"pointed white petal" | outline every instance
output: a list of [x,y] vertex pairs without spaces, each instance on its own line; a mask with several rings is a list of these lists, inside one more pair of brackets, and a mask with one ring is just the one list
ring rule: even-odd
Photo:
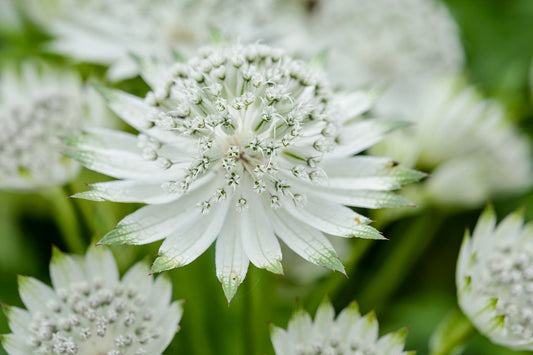
[[293,250],[303,258],[315,264],[327,267],[344,273],[344,268],[330,242],[322,233],[292,217],[283,211],[269,211],[271,216],[275,233],[287,246]]
[[118,202],[129,202],[155,204],[168,203],[178,198],[180,194],[176,192],[170,192],[163,188],[163,183],[159,182],[132,180],[116,180],[113,181],[97,183],[89,185],[89,190],[75,194],[73,197],[96,201],[104,201],[106,200]]
[[335,311],[328,299],[327,301],[323,301],[317,310],[314,321],[315,334],[325,334],[330,331],[334,323]]
[[183,195],[178,199],[170,203],[158,205],[152,205],[144,207],[127,216],[118,223],[117,227],[108,233],[99,243],[102,244],[116,244],[120,243],[135,244],[146,244],[166,237],[176,230],[191,223],[190,221],[199,218],[201,214],[200,210],[197,206],[197,203],[209,197],[212,192],[212,183],[207,183]]
[[165,181],[177,179],[184,174],[184,168],[188,166],[189,162],[181,159],[177,162],[171,157],[172,165],[166,169],[161,168],[156,161],[150,161],[143,158],[141,149],[137,145],[137,139],[135,135],[122,132],[102,129],[83,132],[79,135],[64,138],[65,143],[74,149],[66,152],[66,155],[80,162],[87,167],[94,170],[116,178],[133,179],[141,179],[149,181]]
[[97,87],[98,90],[107,102],[112,111],[122,119],[133,127],[139,130],[145,130],[153,126],[154,119],[158,117],[159,111],[154,107],[147,104],[140,98],[135,96],[118,90],[101,87]]
[[27,337],[23,335],[19,334],[15,334],[11,333],[12,334],[6,334],[0,335],[0,340],[2,345],[9,355],[27,355],[32,354],[34,349],[30,348],[27,344]]
[[151,293],[148,299],[157,299],[158,301],[151,305],[154,311],[156,317],[161,316],[167,311],[168,304],[171,302],[172,296],[172,284],[168,277],[164,274],[159,276],[153,281],[153,285],[151,289]]
[[319,185],[313,185],[309,183],[301,182],[299,183],[298,188],[310,196],[314,195],[321,198],[345,205],[358,207],[369,208],[399,207],[408,206],[414,206],[411,202],[407,200],[403,197],[392,192],[386,191],[361,190],[347,189],[343,189]]
[[137,292],[143,296],[147,299],[149,297],[152,285],[152,276],[150,276],[150,270],[148,265],[144,262],[138,262],[126,272],[121,281],[122,285],[132,290]]
[[[354,300],[349,306],[343,309],[336,319],[336,323],[339,329],[344,331],[346,333],[343,336],[344,339],[354,339],[350,338],[354,334],[350,334],[350,330],[357,322],[361,317],[358,304]],[[359,337],[357,334],[356,336],[358,339]]]
[[163,349],[165,349],[175,336],[175,329],[178,329],[178,324],[180,320],[183,313],[181,302],[175,302],[166,308],[167,312],[164,317],[161,318],[157,325],[157,329],[160,333],[158,337],[147,344],[144,349],[147,354],[160,354]]
[[53,249],[52,258],[50,264],[50,274],[54,288],[56,289],[67,288],[72,285],[81,282],[86,281],[87,277],[80,260],[75,260],[74,257],[63,253],[59,249],[55,248]]
[[112,253],[107,247],[101,246],[97,247],[91,246],[87,252],[85,260],[86,269],[89,280],[93,280],[96,278],[100,278],[103,282],[103,286],[107,287],[112,289],[119,281],[119,275],[116,263]]
[[218,278],[222,285],[226,297],[229,303],[236,292],[238,287],[244,279],[247,272],[249,261],[243,249],[239,224],[237,218],[240,218],[232,207],[229,211],[226,223],[224,225],[216,243],[216,273]]
[[28,311],[24,309],[12,306],[4,306],[3,309],[5,315],[8,320],[9,326],[12,332],[12,333],[26,335],[28,330],[28,326],[33,318]]
[[379,339],[377,343],[377,348],[381,353],[386,354],[402,354],[407,334],[407,327],[399,330],[392,333],[387,334]]
[[271,224],[256,194],[252,192],[247,198],[248,204],[248,208],[244,209],[240,215],[242,241],[244,250],[251,262],[257,267],[266,269],[272,272],[279,274],[283,272],[281,261],[282,257],[280,245],[274,234]]
[[402,167],[392,160],[385,158],[379,158],[368,156],[356,156],[358,157],[330,159],[326,160],[321,166],[327,174],[329,186],[340,188],[356,188],[362,190],[391,190],[398,189],[403,185],[422,179],[425,175],[424,173]]
[[160,255],[155,261],[152,267],[152,272],[159,272],[186,265],[193,261],[209,247],[220,233],[223,225],[226,221],[226,216],[229,206],[229,202],[223,200],[213,207],[211,213],[200,216],[187,225],[173,231],[164,241],[160,249]]
[[403,127],[407,126],[407,123],[399,121],[378,120],[373,119],[371,120],[362,120],[343,127],[341,132],[338,138],[339,144],[332,153],[327,153],[327,157],[340,157],[353,155],[361,152],[382,140],[390,132]]
[[[360,228],[371,221],[369,219],[340,204],[318,197],[309,195],[306,202],[303,206],[297,206],[291,201],[287,201],[283,206],[290,214],[302,222],[314,227],[326,233],[337,236],[348,237],[363,237],[358,234],[364,230]],[[364,236],[368,233],[362,233]]]
[[288,332],[283,329],[275,326],[271,326],[271,338],[272,342],[276,355],[292,355],[294,352],[290,338]]
[[351,330],[352,338],[359,337],[366,340],[366,342],[371,343],[375,343],[378,338],[378,324],[376,315],[374,311],[371,311],[361,318],[359,320]]
[[60,302],[55,293],[50,287],[38,280],[30,277],[19,276],[18,279],[20,296],[27,309],[32,313],[39,311],[50,314],[53,312],[51,311],[46,304],[50,301]]
[[138,139],[136,135],[120,131],[103,128],[90,128],[78,135],[64,137],[63,139],[67,145],[80,150],[119,150],[136,152],[140,152],[138,145]]
[[294,313],[290,320],[288,325],[287,330],[295,344],[303,343],[307,343],[309,341],[309,337],[312,333],[312,322],[311,318],[308,313],[301,309]]
[[113,112],[130,125],[140,131],[142,131],[164,142],[171,142],[178,136],[171,132],[161,129],[154,125],[154,120],[158,117],[159,111],[154,107],[147,104],[140,98],[118,90],[110,89],[101,87],[97,87],[98,90],[107,102]]

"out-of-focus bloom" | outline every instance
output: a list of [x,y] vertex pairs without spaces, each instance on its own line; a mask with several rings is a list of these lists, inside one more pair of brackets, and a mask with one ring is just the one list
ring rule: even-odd
[[79,164],[61,155],[63,146],[59,136],[81,131],[84,121],[83,100],[81,96],[81,82],[79,77],[73,73],[40,66],[27,65],[22,67],[20,75],[15,70],[9,71],[5,69],[0,77],[0,122],[2,126],[0,133],[0,189],[8,189],[29,190],[62,184],[73,178],[79,172]]
[[382,139],[387,132],[403,124],[396,122],[361,119],[360,114],[369,108],[371,99],[365,93],[335,94],[330,91],[327,81],[300,62],[292,59],[279,50],[259,45],[237,46],[207,50],[204,56],[192,59],[186,64],[177,63],[162,76],[163,69],[146,64],[154,74],[145,76],[152,89],[144,100],[119,91],[101,89],[111,108],[119,116],[141,132],[137,135],[105,130],[94,130],[69,140],[73,150],[69,155],[91,169],[110,175],[121,180],[91,185],[91,190],[77,195],[83,198],[124,202],[141,202],[150,204],[122,220],[117,227],[102,239],[101,243],[145,244],[165,238],[152,269],[156,272],[186,265],[202,253],[216,240],[216,269],[227,298],[231,299],[246,274],[249,262],[276,273],[282,273],[280,246],[275,234],[298,254],[310,262],[344,272],[342,264],[324,233],[342,237],[384,238],[369,225],[370,220],[344,205],[371,208],[402,206],[411,204],[391,191],[422,177],[421,173],[401,167],[389,159],[366,156],[353,156]]
[[484,212],[477,223],[472,238],[467,231],[461,248],[457,264],[456,279],[459,305],[479,331],[495,343],[515,349],[533,350],[533,223],[523,225],[523,214],[519,211],[510,215],[497,226],[494,211],[489,207]]
[[431,178],[427,180],[424,186],[426,196],[430,202],[447,205],[468,206],[476,206],[491,198],[520,191],[529,188],[533,181],[533,163],[530,144],[510,123],[506,122],[504,110],[497,102],[485,99],[472,87],[464,87],[456,80],[445,79],[435,83],[431,89],[425,94],[415,115],[412,127],[392,136],[377,147],[375,151],[398,159],[407,165],[431,172]]
[[2,0],[0,3],[0,32],[5,31],[9,32],[19,30],[21,25],[20,17],[16,8],[14,5],[13,0]]
[[334,354],[357,355],[361,354],[384,355],[415,355],[415,351],[403,351],[407,329],[402,329],[378,338],[378,324],[374,311],[362,316],[360,315],[357,303],[354,302],[346,308],[334,319],[335,313],[333,308],[329,302],[324,302],[318,309],[314,320],[303,310],[297,311],[289,322],[287,330],[276,327],[271,327],[271,337],[276,355],[313,354]]
[[54,37],[50,50],[85,61],[111,66],[108,76],[112,79],[119,80],[138,74],[139,68],[132,55],[140,57],[170,58],[173,50],[182,54],[207,42],[213,29],[220,31],[224,36],[243,39],[259,37],[256,30],[262,22],[270,20],[272,0],[135,0],[21,0],[26,11],[32,19],[38,23]]
[[316,1],[284,1],[286,16],[280,13],[278,17],[283,24],[276,25],[282,33],[278,37],[282,45],[297,53],[307,56],[325,52],[327,70],[333,84],[350,89],[364,85],[387,85],[387,90],[377,103],[377,109],[392,115],[410,115],[411,107],[425,89],[425,85],[435,76],[460,70],[463,63],[463,54],[455,22],[441,2],[432,0],[320,0]]
[[135,265],[120,279],[114,259],[111,253],[103,247],[89,249],[86,257],[68,256],[55,249],[50,266],[53,289],[32,277],[19,277],[19,293],[27,309],[8,306],[4,308],[12,333],[2,335],[2,344],[9,355],[47,354],[110,355],[130,354],[135,355],[161,354],[175,335],[182,313],[181,302],[170,303],[172,286],[167,279],[160,277],[155,280],[149,275],[149,267],[141,263]]

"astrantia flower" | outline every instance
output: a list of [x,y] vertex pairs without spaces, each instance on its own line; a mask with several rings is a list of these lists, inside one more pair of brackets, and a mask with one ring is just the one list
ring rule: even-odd
[[[410,107],[424,90],[427,83],[437,74],[445,74],[459,70],[463,63],[463,53],[455,22],[443,4],[434,0],[323,0],[313,1],[313,6],[309,7],[310,1],[293,1],[279,2],[285,5],[285,14],[280,13],[278,17],[283,24],[276,24],[280,32],[279,43],[295,53],[307,55],[316,55],[324,51],[326,59],[326,68],[333,84],[351,89],[364,85],[387,85],[387,90],[379,100],[377,108],[396,117],[401,114],[408,116]],[[292,4],[292,9],[288,8]]]
[[134,0],[21,0],[29,16],[53,36],[50,50],[85,61],[112,66],[108,74],[113,79],[122,79],[138,74],[138,66],[131,56],[166,58],[171,56],[171,51],[186,52],[208,41],[212,29],[216,29],[229,37],[238,37],[243,40],[247,38],[255,38],[256,28],[260,23],[269,19],[272,0]]
[[146,203],[151,204],[122,220],[117,227],[102,239],[103,244],[119,243],[142,244],[165,238],[152,269],[157,272],[189,264],[216,240],[216,270],[227,297],[231,299],[246,273],[250,261],[258,267],[278,273],[282,272],[280,247],[276,235],[297,253],[310,262],[344,272],[342,265],[324,233],[342,237],[382,238],[380,234],[368,225],[370,220],[343,205],[373,208],[408,205],[406,200],[390,191],[422,177],[421,173],[400,167],[390,159],[353,155],[369,147],[402,123],[359,119],[359,115],[369,108],[369,97],[362,93],[336,95],[331,92],[326,81],[303,64],[268,46],[253,45],[207,50],[204,56],[192,59],[186,64],[176,64],[164,75],[157,67],[149,66],[154,75],[145,78],[152,88],[144,100],[119,91],[103,90],[111,108],[123,119],[141,132],[137,135],[104,130],[93,130],[70,140],[69,144],[76,149],[69,155],[88,167],[122,180],[93,184],[90,191],[78,195],[87,199]]
[[487,336],[495,343],[516,349],[524,349],[533,350],[533,223],[523,225],[522,212],[514,212],[496,227],[496,217],[491,207],[487,208],[478,221],[472,237],[467,233],[462,245],[457,265],[456,278],[459,305],[480,332]]
[[414,351],[403,351],[407,330],[403,329],[378,338],[378,324],[374,311],[364,316],[360,315],[357,303],[354,302],[340,313],[334,320],[334,310],[329,302],[324,302],[318,309],[313,323],[310,317],[305,311],[301,310],[294,314],[288,325],[287,330],[272,326],[271,335],[276,355],[305,355],[309,354],[324,355],[334,354],[355,355],[415,355]]
[[407,165],[431,172],[432,177],[426,181],[425,193],[432,202],[448,205],[477,206],[490,198],[520,191],[531,186],[533,174],[533,162],[530,143],[510,123],[506,122],[504,110],[497,102],[483,98],[474,88],[461,86],[457,80],[446,79],[435,83],[425,95],[415,113],[413,125],[380,144],[375,151],[394,157]]
[[177,330],[182,311],[180,302],[170,303],[172,284],[164,278],[160,277],[155,280],[148,274],[148,267],[141,263],[134,265],[119,281],[119,274],[112,254],[103,247],[90,248],[85,258],[63,254],[55,249],[50,266],[53,289],[32,277],[19,277],[19,292],[27,310],[11,306],[4,308],[12,333],[2,336],[2,345],[10,355],[46,354],[109,355],[159,355],[169,344]]
[[19,75],[13,71],[5,70],[0,77],[0,122],[2,126],[0,133],[0,189],[19,189],[28,190],[62,184],[73,178],[79,170],[79,164],[61,155],[63,148],[59,136],[76,132],[81,130],[84,119],[82,104],[80,79],[73,73],[56,71],[50,68],[25,65]]

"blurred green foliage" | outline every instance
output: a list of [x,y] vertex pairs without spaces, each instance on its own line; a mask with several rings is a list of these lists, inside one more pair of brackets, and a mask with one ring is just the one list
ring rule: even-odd
[[[428,354],[428,341],[433,331],[449,312],[457,307],[455,295],[455,263],[465,227],[474,227],[480,210],[459,211],[434,209],[421,215],[391,223],[381,231],[391,240],[385,242],[351,241],[355,251],[369,249],[358,261],[347,268],[348,280],[342,275],[329,273],[316,284],[299,284],[289,279],[251,267],[244,283],[229,307],[214,273],[214,252],[212,248],[189,266],[168,273],[174,284],[174,298],[187,300],[180,330],[166,354],[221,354],[244,355],[273,353],[269,338],[269,323],[285,327],[290,313],[297,307],[303,307],[312,314],[327,293],[338,311],[355,299],[359,301],[363,313],[375,308],[380,324],[380,332],[385,333],[405,326],[409,327],[406,349],[416,349],[420,355]],[[530,73],[533,55],[533,0],[445,0],[459,25],[467,58],[466,73],[470,80],[491,96],[501,101],[509,110],[513,119],[533,138],[533,104],[530,86]],[[16,274],[31,275],[49,283],[48,266],[52,244],[64,250],[65,245],[45,195],[0,192],[0,299],[4,304],[22,305],[17,293]],[[137,206],[69,200],[80,219],[85,244],[98,239],[122,217],[134,210]],[[41,49],[46,37],[30,25],[25,25],[23,33],[8,33],[0,36],[0,63],[11,60],[18,61],[34,55],[67,64],[68,60],[44,54]],[[113,247],[122,272],[135,261],[144,258],[151,262],[157,253],[157,244],[140,247]],[[522,195],[493,202],[500,218],[521,206],[526,206],[526,220],[533,220],[533,191]],[[469,355],[501,355],[522,354],[492,344],[477,332],[463,353]],[[102,176],[86,171],[77,181],[68,187],[65,196],[84,189],[83,183],[104,180]],[[103,77],[103,68],[74,63],[85,77]],[[138,94],[147,90],[138,78],[120,84],[122,89]],[[9,332],[4,316],[0,314],[0,333]],[[398,252],[407,242],[415,251],[405,254]],[[251,343],[244,341],[245,336],[255,340]]]

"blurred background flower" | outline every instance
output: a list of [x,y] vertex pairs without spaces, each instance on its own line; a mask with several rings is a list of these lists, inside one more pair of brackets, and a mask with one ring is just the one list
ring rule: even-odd
[[75,72],[68,72],[44,66],[26,64],[21,67],[18,74],[16,68],[6,68],[0,78],[0,112],[3,129],[0,133],[0,188],[28,190],[63,184],[74,177],[78,173],[80,165],[62,155],[64,147],[60,139],[62,135],[80,132],[84,124],[84,118],[81,80]]
[[403,351],[407,330],[403,329],[379,338],[378,333],[378,324],[375,313],[371,312],[362,317],[359,311],[357,303],[353,302],[336,317],[334,308],[328,301],[324,301],[317,309],[314,322],[305,310],[299,310],[294,313],[287,326],[286,330],[275,326],[271,327],[271,336],[276,355],[309,354],[372,354],[403,355],[414,355],[416,351]]
[[21,0],[19,5],[28,17],[53,38],[45,47],[48,51],[57,53],[83,61],[109,66],[108,77],[112,80],[119,80],[133,77],[139,73],[139,68],[133,57],[155,57],[161,59],[172,59],[172,55],[190,55],[192,50],[208,42],[213,31],[219,31],[229,38],[256,39],[261,36],[253,29],[270,20],[272,0],[254,1],[233,0],[229,1],[211,0],[138,0],[134,1],[78,0]]
[[480,217],[471,237],[467,231],[459,254],[456,279],[459,305],[478,330],[495,343],[515,349],[533,350],[533,223],[524,225],[522,211],[515,212],[496,225],[496,217],[492,208],[487,208]]
[[133,266],[119,281],[119,275],[112,253],[104,248],[91,247],[85,258],[63,254],[56,248],[50,264],[50,275],[52,279],[52,288],[34,278],[20,276],[18,279],[20,295],[27,309],[9,306],[3,307],[12,332],[1,336],[2,344],[10,355],[48,354],[78,354],[83,355],[106,354],[159,355],[165,350],[177,330],[182,313],[181,303],[177,301],[171,303],[171,284],[169,280],[161,277],[155,280],[149,275],[147,266],[140,263]]

